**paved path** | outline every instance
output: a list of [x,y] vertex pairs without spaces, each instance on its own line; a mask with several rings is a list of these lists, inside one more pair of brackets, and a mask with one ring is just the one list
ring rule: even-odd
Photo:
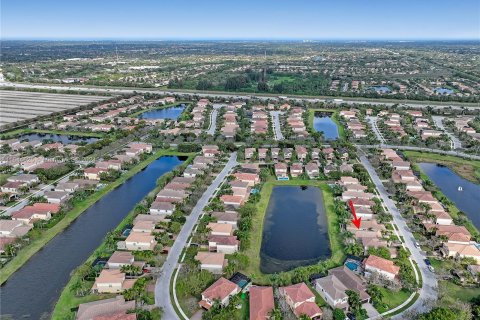
[[218,110],[225,105],[220,104],[213,104],[213,109],[211,113],[210,114],[210,126],[207,132],[210,135],[214,135],[216,130],[217,124],[217,120]]
[[382,144],[386,144],[386,140],[384,138],[382,134],[378,128],[377,123],[378,117],[369,116],[367,119],[371,126],[377,138]]
[[275,140],[282,140],[284,139],[283,135],[281,131],[281,126],[279,116],[284,113],[283,112],[277,111],[270,111],[270,114],[272,118],[272,123],[274,131],[274,136]]
[[445,132],[449,137],[452,143],[452,149],[459,149],[462,147],[461,142],[456,136],[448,131],[447,130],[444,125],[443,123],[443,119],[446,117],[440,116],[432,116],[432,118],[434,122],[437,127]]
[[227,163],[222,171],[218,175],[213,182],[207,189],[195,206],[191,213],[187,218],[185,223],[175,241],[162,268],[161,276],[158,278],[155,289],[155,295],[156,305],[163,309],[163,314],[162,318],[167,320],[178,319],[177,315],[170,300],[170,283],[174,272],[177,267],[180,256],[194,227],[196,224],[205,207],[216,190],[237,164],[237,153],[232,153]]
[[480,156],[465,153],[456,151],[446,151],[437,149],[433,149],[420,147],[407,146],[393,145],[384,144],[381,144],[377,145],[356,145],[361,147],[370,148],[388,148],[402,150],[420,151],[434,153],[442,154],[460,157],[475,160],[480,160]]
[[[414,310],[421,313],[428,311],[424,305],[425,302],[429,301],[436,300],[438,296],[438,284],[435,274],[428,270],[428,268],[424,261],[425,257],[423,253],[414,244],[414,238],[405,221],[395,204],[389,197],[387,192],[371,164],[367,158],[363,155],[361,155],[360,160],[368,172],[379,193],[380,196],[389,212],[392,214],[394,223],[398,228],[398,232],[404,239],[404,245],[411,253],[411,258],[418,264],[422,278],[422,286],[419,290],[419,297],[413,305],[406,310]],[[392,319],[403,319],[403,311],[401,313],[392,317]],[[359,150],[361,154],[363,152]]]

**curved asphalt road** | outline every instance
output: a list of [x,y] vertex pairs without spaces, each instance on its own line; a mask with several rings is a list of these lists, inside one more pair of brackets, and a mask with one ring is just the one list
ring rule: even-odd
[[[428,312],[428,310],[424,303],[438,299],[438,283],[435,274],[430,271],[424,261],[425,257],[423,253],[414,244],[414,238],[411,232],[407,226],[406,222],[400,213],[394,202],[389,198],[386,190],[375,171],[368,159],[363,154],[359,159],[368,172],[378,191],[386,207],[393,217],[394,222],[398,228],[399,236],[403,236],[405,247],[408,248],[411,253],[411,257],[417,264],[420,270],[422,281],[422,286],[418,292],[419,293],[419,297],[412,306],[411,306],[406,310],[414,310],[420,313]],[[393,316],[392,319],[403,319],[403,311],[397,315]]]
[[195,206],[191,213],[187,218],[185,223],[175,241],[162,268],[161,275],[157,280],[155,288],[155,304],[163,309],[163,316],[162,318],[167,320],[178,319],[178,316],[173,307],[174,302],[170,300],[170,284],[174,271],[177,267],[180,256],[194,227],[196,224],[205,207],[216,190],[237,164],[237,153],[232,153],[227,163],[223,169],[218,175],[213,182],[207,189]]

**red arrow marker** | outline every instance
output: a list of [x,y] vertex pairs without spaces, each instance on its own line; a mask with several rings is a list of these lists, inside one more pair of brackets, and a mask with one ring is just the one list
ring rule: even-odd
[[358,229],[360,228],[361,218],[357,218],[354,206],[352,200],[350,200],[349,203],[350,208],[354,217],[355,218],[351,220],[353,223],[357,228]]

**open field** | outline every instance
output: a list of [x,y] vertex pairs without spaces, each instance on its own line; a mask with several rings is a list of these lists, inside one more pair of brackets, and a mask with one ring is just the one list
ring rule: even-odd
[[118,179],[79,203],[70,211],[66,214],[64,218],[51,228],[42,232],[41,236],[32,241],[29,245],[23,248],[18,253],[5,267],[1,269],[0,278],[0,284],[4,283],[9,277],[33,256],[37,252],[59,233],[69,226],[72,222],[97,201],[143,169],[156,159],[166,155],[180,155],[178,156],[190,155],[185,153],[181,153],[171,150],[160,150],[138,164]]
[[[324,205],[326,209],[328,225],[328,231],[332,255],[330,259],[326,260],[333,265],[337,265],[341,264],[344,258],[344,253],[342,249],[342,243],[340,237],[340,232],[336,214],[333,210],[333,196],[328,186],[324,181],[314,180],[300,180],[278,181],[272,177],[264,185],[261,192],[261,198],[257,206],[257,213],[253,219],[250,243],[250,248],[244,252],[249,257],[249,266],[244,272],[248,275],[255,275],[254,283],[261,284],[270,284],[269,276],[264,274],[260,271],[260,253],[265,216],[271,194],[274,186],[301,186],[303,185],[319,187],[322,191],[324,200]],[[286,273],[291,274],[295,269]]]
[[463,159],[463,158],[446,155],[414,151],[402,151],[411,161],[416,162],[431,162],[443,165],[448,167],[462,177],[466,179],[475,183],[480,183],[480,161],[471,160]]
[[108,99],[110,97],[89,95],[78,95],[58,94],[18,91],[14,91],[0,90],[0,99],[2,107],[0,111],[0,126],[2,126],[19,121],[31,119],[40,116],[45,116],[54,113],[72,109],[92,103]]

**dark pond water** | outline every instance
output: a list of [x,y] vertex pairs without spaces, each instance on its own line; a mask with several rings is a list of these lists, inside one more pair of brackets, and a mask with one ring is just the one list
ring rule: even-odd
[[74,143],[78,143],[82,142],[91,143],[99,140],[99,138],[93,137],[87,137],[72,135],[47,134],[35,133],[30,133],[19,136],[20,141],[21,140],[36,141],[51,140],[55,142],[60,142],[64,144]]
[[153,110],[145,112],[139,115],[138,117],[142,119],[167,119],[176,120],[182,113],[186,106],[182,104],[182,105],[171,107],[160,109]]
[[269,202],[265,218],[260,257],[261,261],[260,270],[264,273],[271,273],[287,271],[299,266],[315,264],[320,260],[328,258],[331,254],[329,243],[327,221],[322,192],[318,187],[283,186],[274,186]]
[[40,251],[36,254],[1,287],[0,291],[1,315],[12,315],[14,319],[26,318],[31,319],[50,318],[49,315],[62,290],[69,280],[70,274],[76,267],[83,263],[100,244],[108,231],[112,230],[117,226],[142,198],[155,188],[156,180],[164,174],[170,171],[185,160],[177,157],[161,157],[123,184],[105,196],[82,214],[68,228],[53,239]]
[[323,136],[328,140],[334,140],[338,139],[339,135],[337,124],[332,120],[330,116],[318,114],[316,114],[314,118],[313,123],[314,129],[318,132],[323,132]]
[[[447,167],[438,165],[434,163],[418,163],[421,169],[445,195],[447,197],[455,204],[458,209],[466,214],[476,227],[480,230],[480,185],[471,182],[459,176],[453,171]],[[461,187],[462,191],[457,190]]]

